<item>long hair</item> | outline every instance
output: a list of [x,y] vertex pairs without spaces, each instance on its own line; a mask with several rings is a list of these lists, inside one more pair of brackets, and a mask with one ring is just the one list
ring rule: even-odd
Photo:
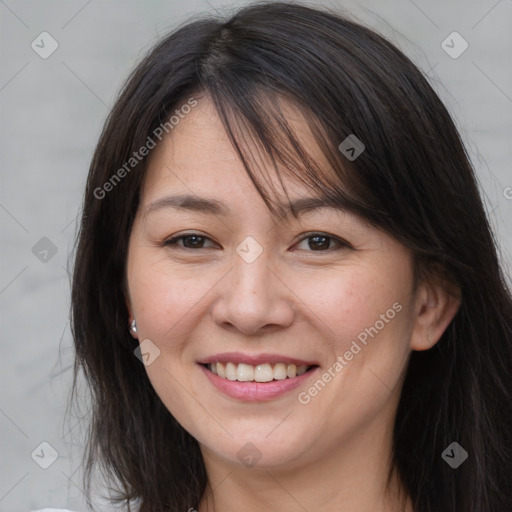
[[[127,80],[107,120],[93,156],[86,187],[72,283],[72,329],[76,352],[72,398],[76,393],[77,380],[83,372],[90,391],[92,410],[85,455],[84,485],[88,493],[97,468],[116,491],[112,499],[143,512],[181,512],[197,506],[208,482],[198,442],[180,426],[158,397],[134,351],[138,344],[127,331],[126,282],[125,268],[128,243],[148,159],[125,165],[169,117],[195,95],[209,94],[229,136],[258,192],[272,211],[274,205],[253,171],[244,138],[248,133],[268,158],[313,188],[328,202],[343,206],[389,234],[410,249],[423,276],[438,273],[461,290],[460,309],[437,344],[428,351],[411,353],[394,426],[393,466],[418,512],[507,512],[512,502],[512,301],[500,265],[495,242],[487,220],[469,158],[449,113],[421,72],[407,57],[377,33],[334,13],[280,2],[256,4],[242,9],[226,20],[209,17],[189,22],[163,39],[146,55]],[[282,97],[298,107],[337,176],[328,178],[300,143],[280,107]],[[468,459],[457,469],[452,469],[440,455],[454,441],[468,452]],[[356,136],[366,147],[357,159],[350,159],[337,147],[349,136]]]

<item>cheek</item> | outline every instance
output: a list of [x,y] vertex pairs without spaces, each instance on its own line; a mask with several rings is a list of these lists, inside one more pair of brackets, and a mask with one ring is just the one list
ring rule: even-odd
[[[145,367],[150,382],[168,410],[178,414],[182,426],[189,431],[193,429],[194,400],[190,398],[196,394],[186,383],[192,359],[187,342],[188,334],[197,327],[201,310],[201,302],[215,283],[210,272],[177,271],[164,258],[156,257],[149,251],[137,248],[133,252],[133,257],[128,262],[128,282],[132,306],[136,314],[140,342],[148,338],[158,347],[159,353],[152,363]],[[185,394],[183,388],[188,390]]]
[[352,340],[359,338],[364,341],[365,335],[369,336],[367,330],[375,326],[378,331],[391,330],[390,325],[399,323],[400,318],[408,315],[403,313],[404,307],[410,300],[410,282],[404,270],[399,273],[367,266],[358,268],[343,269],[321,279],[317,277],[308,281],[303,278],[296,283],[300,296],[317,321],[318,330],[324,333],[324,339],[330,341],[338,354],[348,349]]
[[407,362],[412,324],[413,309],[411,305],[410,282],[407,275],[407,267],[402,267],[400,272],[382,267],[363,267],[338,274],[327,281],[317,281],[315,286],[309,286],[308,304],[315,313],[315,329],[320,335],[320,343],[325,343],[322,372],[319,376],[326,384],[312,383],[299,398],[301,404],[310,404],[325,421],[335,429],[342,424],[348,429],[357,428],[363,421],[369,421],[394,396],[391,390],[398,384]]
[[211,272],[199,271],[178,271],[171,266],[168,261],[153,258],[143,253],[139,255],[135,254],[128,280],[132,305],[137,314],[137,320],[140,336],[160,342],[171,348],[173,339],[180,339],[169,335],[173,329],[180,330],[200,308],[201,301],[216,284]]
[[398,383],[410,352],[409,345],[413,323],[413,308],[411,302],[411,290],[412,276],[409,272],[409,261],[400,261],[393,265],[384,263],[347,268],[331,276],[329,280],[312,282],[309,287],[308,304],[315,313],[316,328],[325,347],[324,372],[331,372],[324,378],[329,379],[330,399],[318,400],[317,407],[328,410],[332,404],[343,402],[347,411],[357,406],[363,415],[363,407],[357,404],[365,397],[366,413],[371,416],[389,397],[390,390]]

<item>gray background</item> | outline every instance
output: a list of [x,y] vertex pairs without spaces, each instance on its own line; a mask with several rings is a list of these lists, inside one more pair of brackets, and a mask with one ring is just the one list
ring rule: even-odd
[[[132,1],[75,0],[65,1],[26,1],[0,0],[0,144],[1,180],[0,199],[1,251],[0,288],[1,326],[0,461],[0,511],[26,511],[47,506],[85,510],[81,487],[80,438],[85,426],[74,417],[63,420],[71,378],[72,346],[68,320],[69,302],[69,280],[66,270],[75,235],[77,215],[89,162],[103,122],[126,75],[158,38],[193,15],[231,9],[250,2],[225,2],[212,0]],[[512,201],[505,191],[512,185],[511,161],[512,81],[512,0],[434,2],[422,0],[392,1],[332,1],[315,3],[349,11],[351,15],[388,37],[428,73],[432,83],[456,120],[475,166],[492,223],[500,243],[507,272],[511,268],[512,240]],[[470,46],[457,60],[449,57],[440,44],[453,30],[459,32]],[[40,468],[30,454],[44,440],[58,451],[58,459],[47,469]],[[44,60],[30,46],[42,31],[50,33],[60,46],[51,56]],[[33,252],[32,247],[44,236],[58,249],[56,255]]]

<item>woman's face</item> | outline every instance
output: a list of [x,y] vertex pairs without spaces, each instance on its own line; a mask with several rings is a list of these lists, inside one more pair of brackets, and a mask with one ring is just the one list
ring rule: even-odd
[[[409,356],[417,312],[411,254],[400,243],[349,213],[326,207],[304,209],[299,216],[273,217],[251,182],[228,139],[211,103],[204,97],[152,153],[131,238],[127,266],[130,315],[137,320],[138,333],[149,379],[166,407],[187,431],[199,441],[204,454],[229,464],[271,467],[310,463],[358,440],[369,445],[389,439],[400,391],[401,377]],[[302,141],[321,164],[324,160],[304,122],[290,110],[290,119]],[[292,201],[316,196],[311,189],[283,175],[285,186]],[[279,182],[267,164],[268,175],[279,193],[274,199],[287,204]]]

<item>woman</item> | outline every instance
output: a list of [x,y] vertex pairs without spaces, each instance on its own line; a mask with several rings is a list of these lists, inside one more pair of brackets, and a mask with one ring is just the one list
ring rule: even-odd
[[512,357],[512,305],[468,157],[448,112],[418,69],[390,43],[368,29],[333,14],[298,5],[269,3],[245,8],[226,21],[206,19],[187,24],[164,39],[144,58],[127,82],[106,123],[89,171],[73,278],[72,315],[76,350],[75,381],[82,370],[91,389],[93,408],[86,457],[86,488],[96,466],[102,470],[117,501],[136,511],[312,510],[335,511],[482,512],[511,511],[512,431],[511,367]]

